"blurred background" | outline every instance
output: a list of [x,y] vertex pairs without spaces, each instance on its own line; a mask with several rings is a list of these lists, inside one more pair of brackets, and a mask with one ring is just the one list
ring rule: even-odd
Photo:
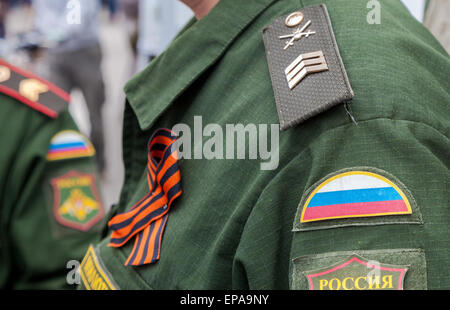
[[72,99],[69,109],[81,132],[90,137],[97,151],[104,158],[101,176],[104,202],[106,209],[118,200],[124,176],[122,157],[122,122],[124,102],[125,98],[123,88],[126,82],[166,48],[177,33],[193,15],[188,7],[176,0],[0,0],[0,56],[13,64],[43,77],[69,92]]
[[[0,56],[14,65],[19,66],[45,78],[69,92],[72,97],[70,111],[81,131],[91,139],[99,154],[99,164],[101,169],[104,203],[107,208],[118,200],[124,176],[122,160],[122,121],[124,102],[123,86],[135,74],[143,69],[150,61],[164,50],[178,32],[192,17],[191,11],[178,0],[0,0]],[[449,51],[450,47],[450,18],[450,0],[402,0],[416,19],[425,24]]]

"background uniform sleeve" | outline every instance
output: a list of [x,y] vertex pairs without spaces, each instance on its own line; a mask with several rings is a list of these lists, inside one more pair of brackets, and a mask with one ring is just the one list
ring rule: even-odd
[[[1,119],[3,131],[1,135],[2,147],[0,167],[1,239],[1,250],[0,287],[20,289],[48,289],[71,288],[66,282],[67,273],[71,270],[65,267],[69,260],[81,260],[89,244],[98,240],[98,230],[102,221],[85,231],[66,226],[56,220],[55,206],[61,206],[55,200],[55,188],[50,184],[52,180],[74,171],[81,174],[88,174],[97,179],[97,172],[93,157],[76,158],[56,161],[50,161],[46,158],[51,138],[59,132],[67,130],[79,131],[67,111],[56,119],[52,120],[25,106],[12,100],[2,98],[2,110]],[[100,198],[98,207],[103,208]]]
[[[450,184],[449,159],[450,145],[448,128],[435,128],[430,125],[411,121],[380,118],[341,126],[322,133],[308,147],[285,166],[263,191],[246,224],[235,258],[233,274],[235,287],[294,289],[309,289],[306,274],[312,270],[318,270],[343,261],[352,253],[356,253],[368,259],[377,259],[381,262],[409,267],[404,280],[404,289],[415,288],[450,289],[450,242],[450,196],[449,192]],[[384,171],[408,193],[408,199],[414,206],[410,215],[390,215],[375,217],[352,218],[346,221],[326,220],[316,222],[314,229],[292,229],[297,226],[298,214],[302,209],[302,197],[314,190],[318,182],[332,174],[353,167],[364,167],[370,171]]]

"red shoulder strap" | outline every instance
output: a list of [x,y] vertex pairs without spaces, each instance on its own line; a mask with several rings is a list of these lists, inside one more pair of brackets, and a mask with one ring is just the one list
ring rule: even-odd
[[70,101],[70,95],[61,89],[51,83],[40,78],[33,74],[13,66],[2,59],[0,59],[0,92],[16,99],[30,107],[52,118],[56,118],[60,112],[66,109],[68,104]]

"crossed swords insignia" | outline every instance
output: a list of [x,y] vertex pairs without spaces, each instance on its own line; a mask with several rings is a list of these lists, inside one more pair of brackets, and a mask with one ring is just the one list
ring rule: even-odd
[[311,25],[311,20],[309,20],[301,29],[300,27],[291,34],[280,36],[279,35],[279,39],[284,39],[291,38],[286,43],[284,50],[288,49],[291,46],[293,46],[295,41],[300,40],[304,35],[306,38],[315,33],[317,32],[313,31],[308,30],[307,32],[303,32]]

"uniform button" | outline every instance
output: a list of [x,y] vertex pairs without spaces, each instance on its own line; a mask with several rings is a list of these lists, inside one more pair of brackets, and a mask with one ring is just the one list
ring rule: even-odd
[[295,27],[299,25],[304,20],[304,16],[302,12],[298,11],[296,12],[294,12],[287,16],[286,20],[285,21],[286,26],[291,27]]

